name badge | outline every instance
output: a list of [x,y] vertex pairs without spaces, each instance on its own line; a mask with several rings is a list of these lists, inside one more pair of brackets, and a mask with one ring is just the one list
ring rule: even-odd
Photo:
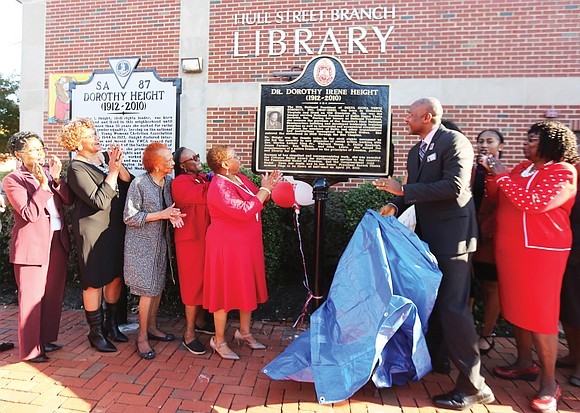
[[437,156],[437,154],[435,153],[430,154],[427,158],[427,162],[430,162],[436,160]]

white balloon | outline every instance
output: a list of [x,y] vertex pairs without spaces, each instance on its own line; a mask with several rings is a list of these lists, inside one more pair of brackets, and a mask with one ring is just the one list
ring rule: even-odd
[[291,183],[294,187],[296,201],[299,205],[304,206],[310,205],[314,204],[313,194],[313,190],[312,186],[307,183],[302,181],[295,180]]

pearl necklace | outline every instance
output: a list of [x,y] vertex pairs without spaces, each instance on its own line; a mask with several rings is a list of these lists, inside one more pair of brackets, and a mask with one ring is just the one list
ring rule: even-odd
[[[525,169],[520,173],[520,176],[526,178],[531,176],[535,174],[537,171],[535,168],[535,164],[532,163],[532,164]],[[550,165],[554,162],[552,161],[548,161],[550,162],[547,162],[543,165],[539,167],[545,167]]]

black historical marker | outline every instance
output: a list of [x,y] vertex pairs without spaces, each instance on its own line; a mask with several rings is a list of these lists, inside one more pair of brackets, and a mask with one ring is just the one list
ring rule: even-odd
[[284,84],[261,84],[261,95],[258,118],[256,145],[254,164],[257,171],[263,172],[279,169],[286,174],[341,177],[387,176],[389,168],[390,134],[390,85],[369,85],[356,83],[349,77],[340,61],[330,56],[320,56],[311,60],[296,81]]

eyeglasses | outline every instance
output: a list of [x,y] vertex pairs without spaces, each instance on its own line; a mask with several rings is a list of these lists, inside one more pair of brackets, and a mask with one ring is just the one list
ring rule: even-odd
[[527,138],[526,136],[526,141],[529,143],[535,142],[539,142],[540,138],[538,137],[532,137],[528,136]]
[[35,148],[29,149],[23,152],[28,154],[35,153],[45,153],[45,148],[43,147],[39,147],[41,148]]
[[81,139],[86,140],[91,140],[95,141],[98,137],[99,139],[99,135],[95,130],[94,133],[88,136],[85,136]]
[[230,157],[226,158],[226,162],[227,161],[231,159],[235,159],[239,160],[240,159],[238,155],[236,155],[238,154],[234,155]]
[[186,163],[190,161],[196,161],[196,162],[200,160],[200,158],[199,154],[196,154],[181,162],[180,164],[182,164]]

